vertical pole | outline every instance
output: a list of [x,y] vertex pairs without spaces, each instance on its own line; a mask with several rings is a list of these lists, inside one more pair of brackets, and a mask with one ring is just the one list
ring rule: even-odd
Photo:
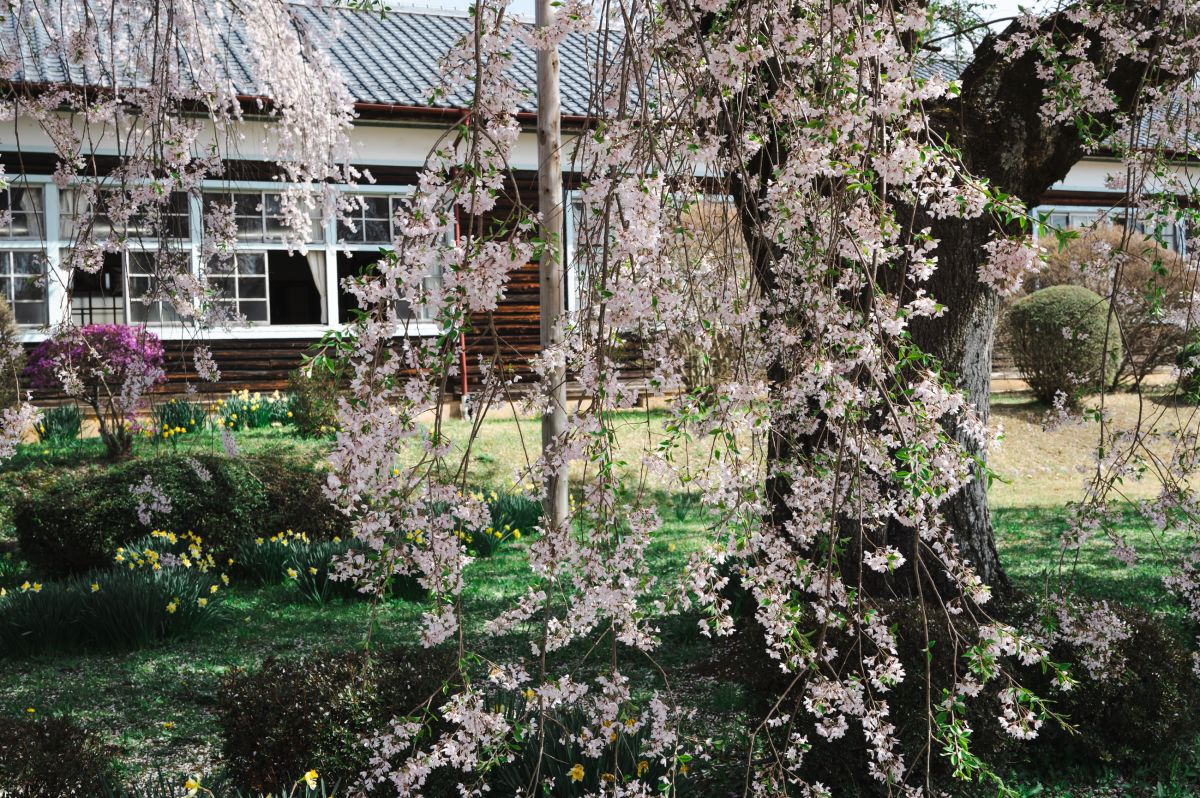
[[[559,323],[564,303],[563,260],[563,195],[561,161],[561,118],[558,50],[556,46],[538,50],[537,63],[538,103],[538,199],[542,221],[540,233],[544,246],[539,265],[540,283],[540,341],[543,349],[561,343],[563,334]],[[557,367],[546,376],[548,407],[542,418],[542,440],[544,452],[566,428],[566,402],[565,367]],[[548,528],[560,528],[565,522],[568,510],[567,476],[565,467],[547,475],[543,524]],[[536,0],[536,27],[546,27],[552,24],[555,13],[552,0]]]

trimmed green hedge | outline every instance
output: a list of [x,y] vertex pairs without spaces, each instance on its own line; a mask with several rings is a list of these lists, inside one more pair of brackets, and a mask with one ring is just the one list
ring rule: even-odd
[[1009,311],[1008,322],[1016,366],[1035,394],[1044,401],[1053,402],[1060,391],[1072,405],[1083,394],[1096,391],[1112,383],[1122,360],[1123,348],[1115,318],[1110,322],[1109,303],[1097,294],[1081,286],[1059,285],[1039,290],[1015,303]]
[[115,549],[143,536],[151,530],[138,519],[138,497],[130,491],[149,476],[154,486],[169,498],[170,513],[152,518],[152,527],[180,532],[196,531],[215,552],[226,554],[244,540],[288,529],[303,531],[318,539],[337,534],[340,516],[321,491],[325,476],[308,465],[281,458],[233,458],[206,454],[157,456],[59,475],[43,488],[24,494],[14,502],[13,522],[23,556],[39,571],[50,575],[76,574],[111,564]]

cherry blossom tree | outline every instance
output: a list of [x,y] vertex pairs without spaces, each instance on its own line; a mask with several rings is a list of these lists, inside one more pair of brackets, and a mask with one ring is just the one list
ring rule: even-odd
[[[1018,665],[1042,664],[1066,690],[1076,677],[1049,653],[1060,639],[1092,648],[1082,667],[1102,674],[1127,630],[1109,607],[1056,603],[1057,630],[1018,627],[988,612],[991,593],[1005,584],[987,514],[988,384],[997,299],[1039,266],[1030,206],[1084,154],[1104,147],[1122,159],[1126,207],[1153,220],[1183,220],[1191,188],[1170,161],[1194,147],[1187,128],[1198,47],[1188,0],[1072,4],[1042,16],[1026,15],[979,41],[963,68],[940,66],[934,52],[945,26],[923,2],[565,1],[553,23],[536,29],[511,21],[504,0],[478,0],[469,33],[443,58],[441,95],[471,98],[428,156],[413,192],[397,213],[394,245],[371,273],[346,283],[363,311],[336,344],[346,374],[328,492],[345,512],[357,542],[336,573],[379,595],[396,576],[415,578],[433,597],[420,629],[423,644],[457,647],[459,690],[436,694],[365,741],[374,758],[363,782],[418,795],[435,771],[453,771],[465,794],[478,793],[516,745],[543,748],[564,712],[583,718],[570,735],[589,760],[564,778],[604,772],[602,795],[670,794],[707,747],[667,674],[635,684],[638,666],[657,663],[663,617],[685,614],[716,640],[739,632],[730,594],[747,595],[761,644],[790,680],[752,736],[746,793],[821,796],[829,791],[804,773],[806,752],[857,732],[868,746],[861,768],[886,794],[934,794],[934,759],[943,751],[962,780],[995,776],[971,751],[967,703],[992,700],[995,722],[1021,740],[1060,719],[1016,677]],[[170,194],[193,191],[222,170],[221,139],[247,111],[220,64],[221,32],[240,24],[252,43],[270,125],[290,223],[300,235],[315,212],[346,213],[324,189],[360,177],[348,164],[352,103],[321,47],[279,0],[219,4],[150,0],[102,6],[30,0],[9,10],[20,17],[0,51],[5,74],[20,76],[23,35],[35,30],[75,72],[60,86],[10,81],[9,114],[32,118],[56,143],[56,180],[81,189],[85,211],[67,268],[87,272],[128,242],[91,233],[87,217],[166,219]],[[567,410],[566,431],[513,475],[538,487],[570,461],[586,468],[566,524],[544,524],[528,548],[528,591],[499,616],[468,624],[463,596],[470,560],[461,531],[488,525],[488,506],[474,491],[471,453],[479,422],[458,437],[446,422],[461,336],[497,307],[515,270],[541,255],[536,213],[519,194],[511,166],[524,94],[510,71],[516,48],[552,48],[570,36],[584,37],[594,66],[591,120],[568,156],[580,179],[580,308],[562,317],[563,342],[536,355],[531,368],[543,384],[566,368],[585,399]],[[1107,426],[1101,398],[1098,460],[1075,520],[1075,543],[1111,528],[1113,487],[1135,471],[1156,470],[1164,489],[1144,510],[1159,528],[1195,536],[1195,437],[1180,434],[1164,458],[1143,433]],[[650,573],[646,552],[661,524],[648,480],[698,493],[706,511],[706,545],[670,578]],[[889,612],[941,617],[952,634],[955,666],[945,684],[905,670]],[[631,361],[645,362],[651,387],[676,397],[636,476],[623,469],[617,433],[639,393]],[[203,274],[194,278],[164,242],[153,301],[169,301],[199,328],[228,322]],[[925,678],[924,750],[903,751],[889,701],[894,687],[911,678]],[[555,385],[528,386],[503,368],[499,350],[482,364],[479,410],[520,392],[539,413]],[[701,348],[732,347],[740,356],[718,383],[685,390],[681,329]],[[226,258],[234,245],[229,208],[205,218],[205,263]],[[731,201],[738,224],[716,232],[696,229],[697,205]],[[521,634],[529,654],[487,661],[482,636]],[[1196,559],[1177,566],[1168,586],[1197,612]],[[653,768],[622,769],[615,742],[636,733]],[[439,332],[426,338],[405,335],[404,307],[424,306]],[[103,131],[124,145],[103,164],[91,151]],[[565,655],[574,643],[604,654],[584,669]],[[526,794],[553,790],[548,768],[539,764]],[[750,264],[732,263],[720,237],[739,239]],[[28,418],[28,408],[5,413],[7,441]],[[212,360],[201,351],[192,361],[210,378]]]

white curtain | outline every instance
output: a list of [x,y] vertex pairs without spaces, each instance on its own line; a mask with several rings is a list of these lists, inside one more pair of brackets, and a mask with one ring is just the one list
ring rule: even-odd
[[327,292],[325,276],[325,266],[324,253],[319,251],[309,251],[306,257],[312,278],[320,298],[320,305],[321,311],[320,320],[322,324],[327,323]]
[[22,189],[20,193],[20,197],[17,204],[19,210],[25,211],[28,222],[28,236],[32,238],[44,239],[42,228],[42,218],[43,210],[40,202],[43,190],[36,190]]

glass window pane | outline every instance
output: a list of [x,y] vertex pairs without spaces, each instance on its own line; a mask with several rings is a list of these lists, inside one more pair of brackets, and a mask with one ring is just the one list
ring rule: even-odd
[[390,225],[388,221],[384,220],[370,220],[365,223],[365,240],[371,242],[385,243],[391,241],[390,229]]
[[129,260],[129,269],[131,274],[138,274],[147,275],[156,273],[153,253],[141,252],[130,252],[128,256]]
[[14,315],[17,323],[24,325],[42,325],[47,323],[47,310],[44,302],[16,302],[13,307]]
[[213,290],[218,292],[219,296],[226,299],[232,298],[236,296],[236,282],[234,278],[209,278],[209,285]]
[[235,215],[261,218],[262,214],[262,196],[256,193],[241,193],[232,195]]
[[281,217],[272,215],[267,218],[264,235],[267,239],[274,240],[280,240],[289,237],[296,238],[296,233],[286,226]]
[[239,303],[241,313],[246,317],[247,321],[254,322],[264,322],[268,320],[267,305],[266,301],[254,301],[246,302],[244,301]]
[[242,298],[261,299],[266,299],[266,277],[243,277],[239,279],[239,295]]
[[11,212],[11,218],[7,228],[0,228],[4,234],[16,238],[39,239],[43,237],[43,193],[41,188],[16,185],[11,185],[8,190],[0,193],[0,211],[7,210]]
[[310,215],[310,224],[308,241],[319,243],[325,241],[325,232],[324,221],[319,211],[314,210]]
[[24,300],[43,303],[46,295],[42,255],[40,253],[24,252],[17,252],[9,254],[5,252],[0,258],[3,265],[2,272],[13,274],[7,295],[15,300]]
[[135,322],[158,323],[172,323],[180,320],[171,303],[158,301],[149,303],[131,300],[130,305],[130,315]]
[[40,275],[44,272],[42,265],[43,261],[40,253],[24,252],[13,252],[13,272],[17,274],[32,275]]
[[367,218],[384,219],[388,218],[390,214],[389,207],[389,199],[386,197],[368,196],[364,198],[364,210],[363,215]]
[[239,240],[250,240],[261,241],[264,236],[262,219],[257,217],[238,217],[236,221],[238,231],[237,236]]
[[44,299],[45,293],[42,278],[39,276],[29,276],[13,278],[13,298],[16,300],[26,300],[39,301]]
[[143,323],[148,322],[157,321],[157,303],[146,304],[136,300],[131,300],[130,305],[130,317],[133,322]]
[[139,277],[131,276],[129,279],[130,298],[137,299],[145,296],[152,290],[153,280],[149,277]]
[[364,233],[363,225],[360,219],[355,222],[356,230],[351,230],[348,224],[343,221],[339,220],[337,224],[337,236],[339,241],[352,242],[362,241]]
[[265,253],[248,253],[246,254],[238,254],[237,259],[237,269],[239,274],[248,275],[262,275],[266,273]]
[[228,207],[232,201],[231,196],[225,193],[209,192],[204,192],[202,196],[203,211],[207,213],[211,212],[214,206]]

